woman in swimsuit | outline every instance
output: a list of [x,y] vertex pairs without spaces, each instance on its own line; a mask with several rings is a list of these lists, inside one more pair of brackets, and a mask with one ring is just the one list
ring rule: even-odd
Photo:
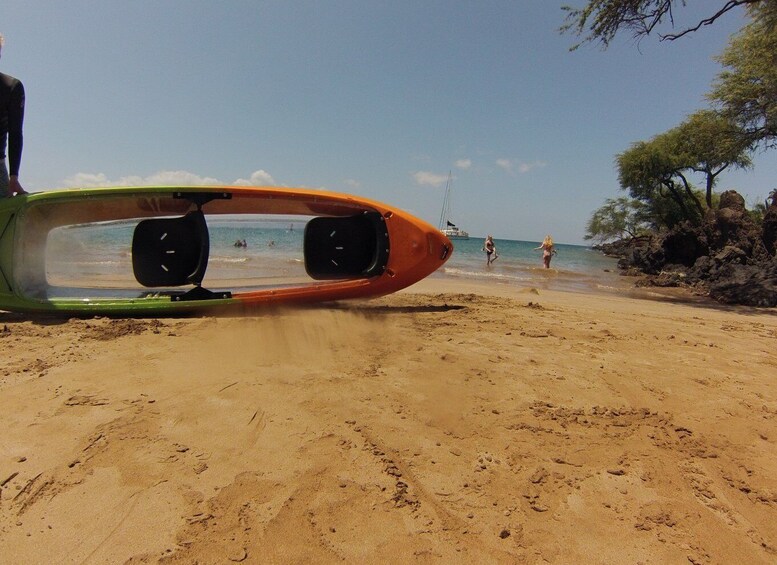
[[497,257],[495,244],[491,235],[488,235],[484,243],[483,249],[487,255],[487,265],[490,265]]
[[543,250],[543,259],[545,268],[548,269],[550,266],[551,258],[556,253],[551,235],[546,235],[543,241],[539,247],[535,248],[535,250]]

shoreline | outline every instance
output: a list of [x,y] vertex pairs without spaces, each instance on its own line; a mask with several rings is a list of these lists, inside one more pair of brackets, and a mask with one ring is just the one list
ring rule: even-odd
[[[574,290],[542,288],[538,285],[519,285],[512,283],[505,284],[492,281],[455,279],[448,277],[429,277],[408,288],[399,291],[399,293],[451,293],[474,294],[482,296],[492,296],[519,300],[525,298],[531,300],[531,295],[552,297],[566,304],[574,303],[574,297],[596,297],[605,299],[642,301],[705,307],[715,310],[769,314],[773,311],[777,316],[777,309],[745,306],[733,304],[721,304],[708,297],[697,294],[688,289],[679,287],[638,287],[634,286],[587,288],[580,287]],[[633,280],[639,277],[628,277]]]
[[15,562],[153,563],[230,562],[452,562],[601,563],[626,562],[769,563],[777,553],[777,384],[774,379],[775,310],[526,288],[434,278],[380,299],[306,308],[261,310],[239,316],[161,319],[41,319],[0,312],[4,357],[0,378],[0,550]]

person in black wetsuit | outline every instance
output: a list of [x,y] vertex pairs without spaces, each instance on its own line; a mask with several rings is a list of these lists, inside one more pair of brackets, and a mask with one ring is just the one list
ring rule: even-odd
[[[23,141],[23,124],[25,97],[24,89],[20,80],[0,72],[0,198],[27,193],[19,182],[18,177],[21,160]],[[0,54],[4,43],[2,34],[0,34]],[[5,162],[7,146],[8,164],[7,169]]]

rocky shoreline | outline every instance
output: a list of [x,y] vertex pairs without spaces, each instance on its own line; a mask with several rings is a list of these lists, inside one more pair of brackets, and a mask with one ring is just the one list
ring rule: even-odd
[[701,225],[695,226],[686,222],[665,233],[621,240],[595,246],[605,254],[619,259],[618,265],[624,275],[645,275],[638,280],[637,286],[686,287],[696,293],[708,296],[722,303],[764,307],[777,307],[777,197],[773,197],[761,224],[753,220],[746,210],[744,198],[733,190],[722,193],[719,207],[708,212]]

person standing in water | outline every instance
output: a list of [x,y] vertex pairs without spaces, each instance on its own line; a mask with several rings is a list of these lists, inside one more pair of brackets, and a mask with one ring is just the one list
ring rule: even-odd
[[534,250],[542,250],[543,254],[544,268],[549,269],[552,256],[556,254],[556,250],[554,248],[554,244],[551,236],[547,234],[542,243]]
[[[20,80],[0,72],[0,198],[26,194],[18,179],[22,153],[23,137],[22,133],[25,99],[24,88]],[[0,33],[0,53],[4,43],[4,38]],[[6,169],[6,148],[7,146],[8,166]]]
[[498,258],[494,241],[492,235],[488,235],[484,243],[483,248],[487,256],[487,266],[489,265]]

